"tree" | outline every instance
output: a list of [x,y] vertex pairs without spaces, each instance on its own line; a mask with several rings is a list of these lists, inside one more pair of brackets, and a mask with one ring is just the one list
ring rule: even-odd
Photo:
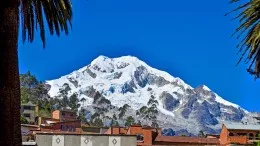
[[97,127],[103,127],[103,123],[102,119],[98,118],[95,118],[94,122],[92,124]]
[[135,119],[131,116],[130,116],[126,118],[125,126],[131,126],[135,121]]
[[[241,55],[240,60],[239,58],[238,64],[240,63],[243,58],[247,55],[246,60],[245,58],[245,63],[250,63],[250,64],[247,70],[249,73],[255,76],[255,78],[259,78],[260,76],[260,49],[259,51],[260,43],[260,22],[259,24],[260,17],[259,12],[260,14],[260,0],[247,0],[249,1],[245,2],[229,13],[226,14],[229,15],[230,13],[239,12],[234,18],[234,19],[238,19],[240,24],[233,35],[237,35],[237,40],[238,38],[241,42],[237,45],[238,51]],[[241,1],[239,0],[231,0],[232,3],[239,2]],[[254,65],[254,69],[252,69],[253,67]]]
[[29,123],[27,119],[22,115],[21,116],[20,120],[21,118],[21,124],[28,124]]
[[2,123],[0,129],[0,145],[7,145],[16,146],[21,145],[20,111],[20,86],[18,64],[18,30],[20,23],[21,25],[22,38],[24,42],[27,38],[29,42],[33,42],[34,38],[34,31],[36,27],[40,30],[40,34],[44,48],[46,43],[45,32],[44,17],[46,19],[51,35],[56,34],[59,36],[61,31],[65,31],[66,34],[68,34],[68,23],[72,24],[71,23],[72,15],[71,0],[36,0],[38,1],[30,0],[1,0],[0,3],[0,68],[0,117]]
[[68,104],[70,108],[74,111],[78,111],[78,109],[80,106],[79,102],[78,104],[79,101],[77,97],[77,94],[74,94],[70,96],[69,100],[69,104]]
[[205,137],[205,135],[203,131],[201,129],[199,132],[199,135],[197,136],[201,137]]
[[78,119],[81,120],[81,123],[88,124],[88,122],[86,118],[86,110],[82,108],[79,112],[79,114]]
[[121,106],[119,109],[120,113],[119,114],[119,119],[121,119],[124,115],[125,117],[125,113],[130,106],[128,104],[124,104],[122,108]]

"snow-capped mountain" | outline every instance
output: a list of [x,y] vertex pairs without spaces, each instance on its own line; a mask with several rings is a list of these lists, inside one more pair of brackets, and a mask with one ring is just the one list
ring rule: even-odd
[[[129,56],[125,56],[117,58],[109,58],[104,56],[100,56],[92,61],[89,65],[62,77],[54,80],[46,81],[49,87],[49,95],[52,97],[58,97],[61,95],[60,90],[66,90],[68,95],[76,93],[79,99],[85,98],[86,100],[82,105],[82,107],[87,109],[94,105],[94,98],[98,92],[103,97],[110,101],[113,106],[117,108],[121,107],[125,104],[129,105],[131,110],[126,113],[136,118],[135,111],[146,105],[152,94],[159,103],[158,108],[160,112],[157,116],[159,126],[165,128],[172,128],[177,131],[189,132],[196,134],[201,130],[207,133],[213,133],[217,132],[223,122],[238,122],[245,121],[256,122],[250,113],[239,106],[222,98],[204,85],[194,88],[187,84],[179,78],[172,76],[166,72],[158,70],[149,66],[144,62],[135,57]],[[117,112],[111,108],[106,112],[109,113]],[[143,123],[147,122],[146,120],[140,119]]]

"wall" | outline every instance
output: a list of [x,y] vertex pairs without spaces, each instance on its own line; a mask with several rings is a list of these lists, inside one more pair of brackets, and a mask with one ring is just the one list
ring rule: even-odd
[[[52,129],[56,130],[67,131],[76,131],[76,128],[81,128],[81,122],[79,121],[67,121],[69,122],[64,122],[54,123],[52,127]],[[60,128],[63,127],[62,129]]]
[[247,144],[247,140],[248,141],[246,136],[229,136],[228,140],[230,144],[231,143],[232,145],[232,143],[235,144]]
[[76,113],[68,111],[60,111],[61,120],[64,121],[69,121],[77,119]]
[[52,112],[52,117],[53,119],[57,119],[60,120],[60,111],[58,110],[56,110]]
[[220,144],[225,145],[223,144],[228,144],[228,131],[225,125],[223,125],[222,128],[220,135]]
[[137,145],[140,146],[138,145],[148,146],[152,145],[152,129],[144,129],[140,126],[132,126],[134,127],[130,127],[127,134],[134,135],[140,134],[143,135],[144,139],[144,141],[142,142],[137,142]]
[[136,146],[136,136],[124,136],[106,135],[73,135],[65,134],[67,135],[62,135],[46,134],[42,133],[40,134],[36,134],[36,142],[38,146]]
[[[230,143],[246,144],[248,141],[250,133],[251,134],[255,135],[254,136],[249,138],[256,138],[256,136],[259,132],[260,131],[246,130],[231,130],[227,129],[225,125],[224,126],[223,124],[222,129],[220,136],[220,144],[232,144]],[[237,135],[240,133],[244,133],[246,134],[245,136]],[[231,132],[233,136],[229,136],[230,134]]]

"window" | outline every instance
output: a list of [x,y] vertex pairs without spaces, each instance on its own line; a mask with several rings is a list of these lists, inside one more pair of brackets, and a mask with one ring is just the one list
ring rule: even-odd
[[24,106],[24,110],[32,110],[31,106]]
[[144,140],[144,138],[142,134],[137,134],[137,142],[143,142]]
[[24,114],[24,117],[29,118],[31,117],[30,114]]
[[73,113],[71,113],[70,116],[73,117]]
[[250,140],[254,139],[254,134],[252,133],[249,134],[249,138]]
[[62,112],[62,116],[65,116],[65,112]]
[[229,136],[234,136],[234,134],[233,133],[229,133]]

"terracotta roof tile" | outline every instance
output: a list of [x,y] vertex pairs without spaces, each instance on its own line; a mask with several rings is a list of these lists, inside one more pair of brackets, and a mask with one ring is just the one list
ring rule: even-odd
[[173,136],[157,136],[155,140],[157,142],[162,142],[177,143],[191,143],[196,144],[194,143],[201,144],[220,144],[219,139],[215,138],[205,138],[193,137],[189,137]]

